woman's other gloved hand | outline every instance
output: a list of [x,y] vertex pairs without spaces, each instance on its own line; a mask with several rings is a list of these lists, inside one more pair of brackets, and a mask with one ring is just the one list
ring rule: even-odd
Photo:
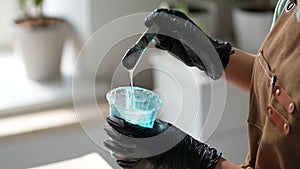
[[147,17],[145,21],[145,25],[149,28],[154,24],[161,28],[157,35],[154,39],[156,43],[156,47],[160,49],[167,50],[176,57],[183,61],[186,65],[191,66],[196,66],[201,70],[205,71],[208,76],[215,80],[221,77],[223,71],[226,67],[229,61],[229,56],[234,53],[232,46],[226,42],[220,42],[211,38],[206,34],[190,19],[183,13],[179,11],[160,8],[155,10]]
[[218,153],[217,150],[207,145],[196,140],[173,125],[161,120],[156,120],[154,124],[153,128],[146,128],[133,124],[127,122],[119,118],[111,116],[107,118],[108,125],[104,127],[105,132],[113,139],[104,141],[104,145],[118,155],[117,162],[122,168],[149,169],[213,169],[221,157],[221,153]]

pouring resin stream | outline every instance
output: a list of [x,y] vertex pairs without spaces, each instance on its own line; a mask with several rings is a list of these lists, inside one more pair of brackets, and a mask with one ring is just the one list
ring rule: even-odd
[[133,74],[136,67],[142,56],[150,43],[156,34],[152,32],[157,32],[159,28],[155,25],[144,32],[144,33],[134,46],[127,51],[122,59],[122,65],[126,68],[129,73],[130,81],[130,86],[120,87],[112,90],[107,93],[107,99],[109,103],[111,116],[116,116],[123,119],[128,122],[139,125],[143,127],[152,128],[158,111],[162,104],[160,97],[155,93],[149,90],[142,88],[133,86]]
[[131,89],[129,95],[128,101],[131,103],[127,105],[130,106],[126,108],[130,109],[134,109],[135,107],[135,97],[133,85],[133,75],[135,68],[131,70],[128,70],[130,79],[130,83]]

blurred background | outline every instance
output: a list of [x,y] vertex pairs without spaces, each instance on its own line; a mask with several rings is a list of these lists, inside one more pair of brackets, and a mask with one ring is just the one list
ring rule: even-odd
[[[248,52],[256,53],[271,27],[273,11],[276,1],[228,0],[158,0],[154,1],[144,0],[43,0],[0,0],[0,168],[10,169],[29,168],[36,167],[42,169],[49,168],[118,168],[110,154],[99,146],[103,140],[91,139],[91,135],[101,135],[105,117],[108,113],[108,107],[105,97],[107,91],[116,86],[129,85],[129,76],[119,69],[120,60],[127,49],[131,47],[145,28],[143,24],[144,17],[155,8],[164,7],[179,9],[186,13],[209,35],[223,41],[227,41]],[[225,99],[217,101],[211,100],[212,83],[203,73],[196,69],[187,67],[170,56],[166,52],[149,50],[143,58],[135,75],[134,85],[157,90],[168,102],[161,117],[170,121],[174,120],[170,114],[180,108],[176,107],[181,103],[180,92],[188,93],[193,92],[190,83],[195,84],[200,98],[198,107],[199,115],[196,119],[195,126],[188,132],[195,137],[212,145],[223,152],[225,158],[239,164],[245,159],[247,151],[247,122],[248,95],[227,83]],[[210,135],[201,132],[211,106],[224,104],[224,111],[221,115],[221,120]],[[140,13],[135,21],[128,22],[116,28],[110,29],[116,19],[126,22],[126,16]],[[136,34],[118,39],[121,32],[136,32]],[[194,79],[186,79],[186,71],[192,74]],[[161,67],[164,71],[142,68],[153,67]],[[99,66],[98,62],[102,53],[106,55]],[[111,42],[115,42],[114,46],[106,48]],[[191,103],[194,98],[190,97],[186,101]],[[118,70],[118,76],[113,77]],[[80,62],[76,62],[80,57]]]

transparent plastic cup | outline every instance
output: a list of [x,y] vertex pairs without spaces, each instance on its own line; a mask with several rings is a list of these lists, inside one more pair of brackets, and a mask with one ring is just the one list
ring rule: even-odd
[[111,116],[115,116],[121,118],[130,123],[139,125],[143,127],[152,128],[158,111],[162,104],[160,97],[155,93],[149,90],[143,88],[137,87],[126,86],[124,87],[120,87],[113,89],[107,93],[106,97],[109,103],[110,113]]

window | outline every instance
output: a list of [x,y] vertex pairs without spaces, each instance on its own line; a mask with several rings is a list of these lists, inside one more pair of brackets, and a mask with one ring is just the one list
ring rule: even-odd
[[11,34],[11,30],[14,19],[16,18],[19,11],[18,2],[18,0],[6,1],[8,0],[0,0],[0,50],[4,48],[7,48],[11,46],[12,37]]
[[[11,115],[17,113],[26,112],[36,110],[51,108],[61,105],[70,104],[72,100],[71,97],[71,81],[71,68],[62,67],[64,75],[61,81],[43,84],[32,81],[26,78],[21,57],[17,56],[12,50],[13,38],[18,38],[13,36],[13,28],[14,20],[21,16],[21,11],[17,0],[8,1],[6,0],[0,0],[0,116],[5,115]],[[67,53],[66,55],[72,55],[72,51]]]

